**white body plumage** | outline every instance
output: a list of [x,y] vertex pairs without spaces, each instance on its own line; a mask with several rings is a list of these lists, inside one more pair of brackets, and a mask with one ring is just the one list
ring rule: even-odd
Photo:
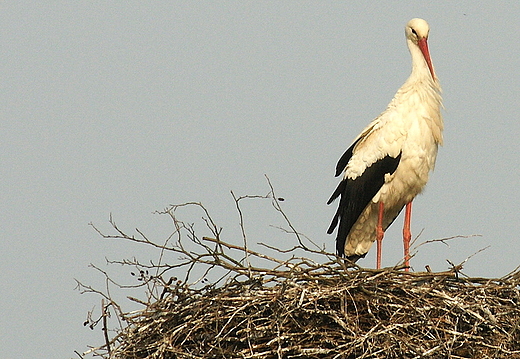
[[[406,38],[412,58],[412,72],[409,78],[397,92],[385,111],[369,124],[355,140],[338,164],[337,170],[343,170],[343,182],[333,195],[329,203],[341,194],[342,199],[329,233],[333,230],[339,219],[340,223],[337,240],[344,245],[337,248],[339,253],[355,260],[365,255],[376,238],[376,228],[378,220],[378,202],[384,203],[383,231],[391,224],[405,205],[410,202],[422,191],[428,180],[429,172],[434,168],[438,147],[442,142],[443,121],[441,114],[442,101],[440,85],[434,73],[426,43],[429,30],[428,24],[423,19],[413,19],[406,25]],[[350,201],[365,202],[359,210],[353,210],[358,204]],[[341,230],[341,221],[349,222],[346,230]],[[355,191],[365,191],[370,193],[369,198]],[[341,218],[350,215],[358,218]],[[424,45],[419,43],[423,38]],[[426,52],[421,46],[426,46]]]

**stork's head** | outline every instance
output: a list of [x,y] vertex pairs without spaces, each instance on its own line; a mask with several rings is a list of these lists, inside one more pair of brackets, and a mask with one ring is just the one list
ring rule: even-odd
[[406,37],[416,44],[418,43],[418,40],[423,38],[427,40],[429,32],[429,27],[428,23],[424,20],[419,18],[414,18],[407,23],[405,31],[406,31]]
[[428,37],[430,28],[428,24],[425,20],[418,18],[414,18],[408,22],[405,28],[406,39],[419,48],[430,71],[432,78],[435,78],[433,67],[429,53],[427,42]]

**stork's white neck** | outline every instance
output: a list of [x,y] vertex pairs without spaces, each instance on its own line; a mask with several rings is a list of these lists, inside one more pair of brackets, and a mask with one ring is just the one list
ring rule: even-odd
[[427,121],[431,129],[433,138],[437,144],[442,144],[442,138],[443,122],[440,110],[442,106],[441,89],[440,84],[437,77],[433,78],[424,56],[419,47],[410,40],[407,40],[412,59],[412,73],[402,87],[398,90],[388,108],[394,108],[404,113],[412,109],[417,113],[421,113],[422,118]]
[[417,44],[413,43],[410,39],[407,39],[407,43],[412,59],[412,71],[410,79],[415,79],[426,80],[428,79],[435,83],[437,79],[433,79],[426,61],[423,54],[419,48]]

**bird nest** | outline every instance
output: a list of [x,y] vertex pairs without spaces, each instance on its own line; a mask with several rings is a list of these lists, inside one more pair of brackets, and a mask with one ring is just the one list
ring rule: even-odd
[[[145,265],[134,260],[115,262],[137,268],[133,274],[147,291],[147,300],[129,299],[143,306],[140,310],[127,312],[108,294],[77,282],[82,292],[94,292],[103,296],[101,313],[97,319],[90,313],[85,325],[101,327],[105,340],[105,344],[78,355],[83,357],[88,354],[105,358],[424,358],[520,358],[520,274],[517,270],[499,279],[467,278],[458,265],[445,272],[405,272],[402,267],[372,270],[347,265],[340,259],[321,250],[311,250],[289,222],[289,230],[299,242],[294,248],[285,251],[268,248],[265,252],[274,250],[280,256],[270,256],[248,248],[245,233],[243,245],[228,244],[220,238],[220,230],[200,203],[189,203],[169,208],[162,213],[172,217],[176,229],[173,236],[161,244],[155,243],[138,231],[139,236],[127,235],[112,222],[115,235],[100,234],[106,238],[120,238],[157,247],[163,259],[167,251],[180,254],[176,264],[157,263]],[[177,219],[176,211],[185,206],[194,206],[202,210],[204,223],[213,233],[207,237],[197,237],[193,226]],[[111,330],[109,322],[110,313],[118,319],[119,328]],[[277,198],[271,192],[268,196],[285,219]],[[169,277],[169,272],[181,269],[184,278]],[[242,225],[242,217],[238,203],[247,197],[235,198]],[[307,255],[296,255],[297,250]],[[215,271],[214,279],[208,280]]]

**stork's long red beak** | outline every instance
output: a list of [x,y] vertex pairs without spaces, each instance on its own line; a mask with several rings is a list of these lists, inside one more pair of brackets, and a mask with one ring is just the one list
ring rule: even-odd
[[432,63],[430,56],[427,42],[427,38],[422,38],[418,40],[418,45],[425,59],[433,79],[435,79],[435,76]]

